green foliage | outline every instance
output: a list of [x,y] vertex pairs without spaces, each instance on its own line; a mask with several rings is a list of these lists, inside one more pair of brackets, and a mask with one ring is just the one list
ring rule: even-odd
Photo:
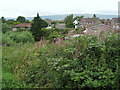
[[28,20],[24,21],[27,23],[31,23],[32,22]]
[[8,23],[3,23],[2,26],[2,32],[4,33],[8,31],[12,31],[12,29],[11,25],[6,24]]
[[[117,84],[116,80],[118,77],[116,73],[118,72],[118,66],[117,64],[118,60],[118,56],[117,54],[120,49],[119,48],[118,41],[117,37],[118,38],[117,34],[110,34],[109,36],[108,34],[104,41],[100,41],[99,38],[98,38],[94,36],[90,36],[86,35],[80,36],[71,40],[65,41],[60,45],[57,45],[53,43],[47,45],[47,46],[43,47],[35,46],[31,44],[17,45],[13,47],[14,46],[7,47],[3,47],[3,54],[6,53],[3,57],[3,71],[5,71],[11,73],[16,76],[14,77],[18,77],[20,78],[16,80],[21,80],[18,82],[24,81],[25,86],[26,85],[31,85],[31,87],[36,88],[75,88],[80,89],[84,88],[91,89],[93,88],[98,89],[116,89],[117,87],[116,82]],[[9,82],[4,82],[3,85],[8,85],[10,88]],[[54,35],[59,36],[57,31],[54,31]],[[17,82],[16,82],[13,87],[17,87],[18,86]],[[13,76],[9,75],[9,73],[6,77],[10,76],[11,77]],[[6,81],[10,81],[8,78]],[[10,65],[12,62],[12,66]],[[11,81],[14,80],[13,78]],[[19,84],[22,85],[24,84]],[[19,86],[22,87],[24,86]]]
[[3,17],[1,17],[2,21],[2,23],[5,23],[6,21],[7,20]]
[[68,32],[69,28],[63,29],[57,29],[57,30],[53,28],[51,29],[42,28],[43,36],[47,39],[51,41],[52,41],[54,37],[55,38],[65,37]]
[[22,81],[20,82],[15,75],[13,75],[10,73],[3,73],[2,84],[3,82],[2,87],[3,88],[23,88],[27,87],[25,88],[30,87],[28,86],[23,82]]
[[60,29],[56,30],[60,33],[61,33],[61,34],[64,38],[68,32],[70,29],[71,28],[68,28],[64,29]]
[[19,32],[9,31],[10,32],[6,32],[4,35],[3,33],[2,42],[4,44],[12,45],[14,43],[21,43],[34,42],[34,39],[31,33],[28,31]]
[[48,26],[47,21],[46,23],[43,19],[41,22],[42,24],[42,28],[47,27]]
[[50,29],[42,28],[43,36],[47,39],[49,39],[49,37],[47,37],[55,31],[55,29]]
[[93,18],[97,18],[95,13],[93,16]]
[[7,19],[5,23],[12,26],[20,23],[21,22],[18,22],[12,19],[9,19],[8,21]]
[[22,42],[23,43],[30,42],[34,42],[34,39],[31,33],[27,31],[23,31],[25,32],[17,33],[19,35],[15,35],[17,36],[13,39],[18,43]]
[[3,45],[7,44],[5,45],[10,45],[14,44],[14,42],[10,37],[5,34],[2,34],[2,43]]
[[43,36],[43,33],[41,29],[47,26],[47,24],[44,20],[43,21],[40,17],[38,13],[36,18],[35,16],[30,30],[31,31],[33,35],[35,40],[38,41],[39,41],[41,36]]
[[69,15],[64,19],[64,21],[65,23],[68,28],[73,28],[74,27],[73,20],[74,22],[73,15],[73,14]]
[[77,16],[73,19],[76,20],[76,19],[80,21],[80,20],[84,18],[84,16]]
[[76,28],[74,32],[76,34],[82,34],[82,33],[84,30],[84,28],[80,27],[78,28]]
[[49,35],[49,40],[51,40],[52,42],[53,38],[59,38],[60,36],[58,32],[56,31],[55,31]]
[[19,17],[15,20],[22,23],[26,21],[25,17],[21,16],[17,16]]
[[20,32],[27,31],[28,29],[23,28],[19,28],[15,31]]

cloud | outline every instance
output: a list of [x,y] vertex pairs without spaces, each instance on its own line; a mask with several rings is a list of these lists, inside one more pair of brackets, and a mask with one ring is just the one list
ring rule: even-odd
[[48,11],[34,10],[35,11],[31,10],[26,10],[12,9],[14,10],[6,9],[2,9],[1,8],[0,13],[1,11],[0,16],[9,17],[15,17],[22,16],[29,17],[33,17],[37,15],[38,12],[40,16],[47,15],[53,15],[56,13],[46,12]]
[[118,0],[1,0],[0,11],[0,16],[11,17],[17,17],[19,15],[27,16],[27,17],[31,16],[35,16],[38,11],[42,17],[44,15],[48,15],[65,14],[72,14],[70,13],[76,14],[80,13],[81,14],[88,13],[92,14],[94,13],[98,14],[96,13],[105,14],[117,14],[117,10],[115,9],[118,9]]

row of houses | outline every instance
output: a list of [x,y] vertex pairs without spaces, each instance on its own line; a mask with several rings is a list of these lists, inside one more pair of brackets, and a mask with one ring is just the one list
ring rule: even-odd
[[101,33],[102,32],[107,32],[111,31],[118,30],[120,29],[120,25],[118,19],[119,18],[114,18],[110,20],[108,18],[108,20],[96,18],[83,18],[83,19],[79,21],[77,18],[74,22],[73,22],[75,26],[75,28],[77,28],[81,27],[86,29],[81,33],[86,34],[92,34],[96,35]]
[[[54,26],[58,29],[65,29],[66,27],[67,26],[63,23],[58,23],[54,25],[53,22],[55,22],[49,19],[45,19],[46,23],[47,21],[48,27],[47,25],[46,29],[50,29]],[[14,26],[13,27],[13,31],[15,31],[19,28],[30,29],[30,28],[32,24],[33,23],[21,23],[19,24],[18,24]]]
[[79,20],[76,19],[73,23],[75,24],[75,28],[83,27],[87,28],[93,25],[101,24],[101,23],[100,19],[96,18],[83,18],[83,19],[79,21]]
[[87,28],[95,25],[104,24],[110,26],[114,28],[119,28],[119,25],[118,18],[114,18],[111,20],[107,19],[109,20],[104,19],[94,18],[83,18],[83,19],[79,21],[77,18],[73,23],[75,24],[75,28],[83,27]]
[[[75,29],[81,27],[86,29],[83,31],[83,34],[88,33],[86,34],[95,33],[93,34],[100,33],[102,31],[107,31],[105,30],[109,31],[115,29],[120,29],[119,25],[118,18],[114,18],[110,20],[108,20],[96,18],[92,17],[94,18],[83,18],[83,19],[79,21],[79,19],[77,19],[73,22],[75,26]],[[48,19],[44,20],[48,23],[48,27],[45,27],[49,29],[53,27],[51,26],[54,26],[58,29],[65,29],[66,27],[67,26],[63,23],[58,23],[54,25],[52,20]],[[30,29],[31,25],[31,23],[23,23],[16,25],[13,27],[13,31],[18,30],[16,29],[21,28]]]

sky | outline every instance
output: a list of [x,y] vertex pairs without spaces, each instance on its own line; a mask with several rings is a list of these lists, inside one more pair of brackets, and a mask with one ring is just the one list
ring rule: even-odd
[[8,17],[15,17],[19,16],[32,17],[36,16],[37,11],[40,15],[40,16],[51,15],[68,14],[96,14],[113,15],[117,15],[118,13],[118,4],[119,0],[0,0],[0,18],[1,16]]

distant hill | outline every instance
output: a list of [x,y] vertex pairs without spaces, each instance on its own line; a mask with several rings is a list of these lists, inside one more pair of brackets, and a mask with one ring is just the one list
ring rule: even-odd
[[[55,20],[61,20],[65,18],[68,14],[64,14],[66,15],[54,15],[44,16],[40,16],[44,19],[48,19]],[[108,15],[96,14],[97,17],[101,19],[110,19],[118,17],[118,15]],[[74,17],[79,16],[84,16],[85,18],[89,17],[90,18],[94,15],[92,14],[74,14]],[[26,17],[27,20],[33,20],[34,17]],[[8,19],[14,19],[15,20],[17,18],[5,18]]]

